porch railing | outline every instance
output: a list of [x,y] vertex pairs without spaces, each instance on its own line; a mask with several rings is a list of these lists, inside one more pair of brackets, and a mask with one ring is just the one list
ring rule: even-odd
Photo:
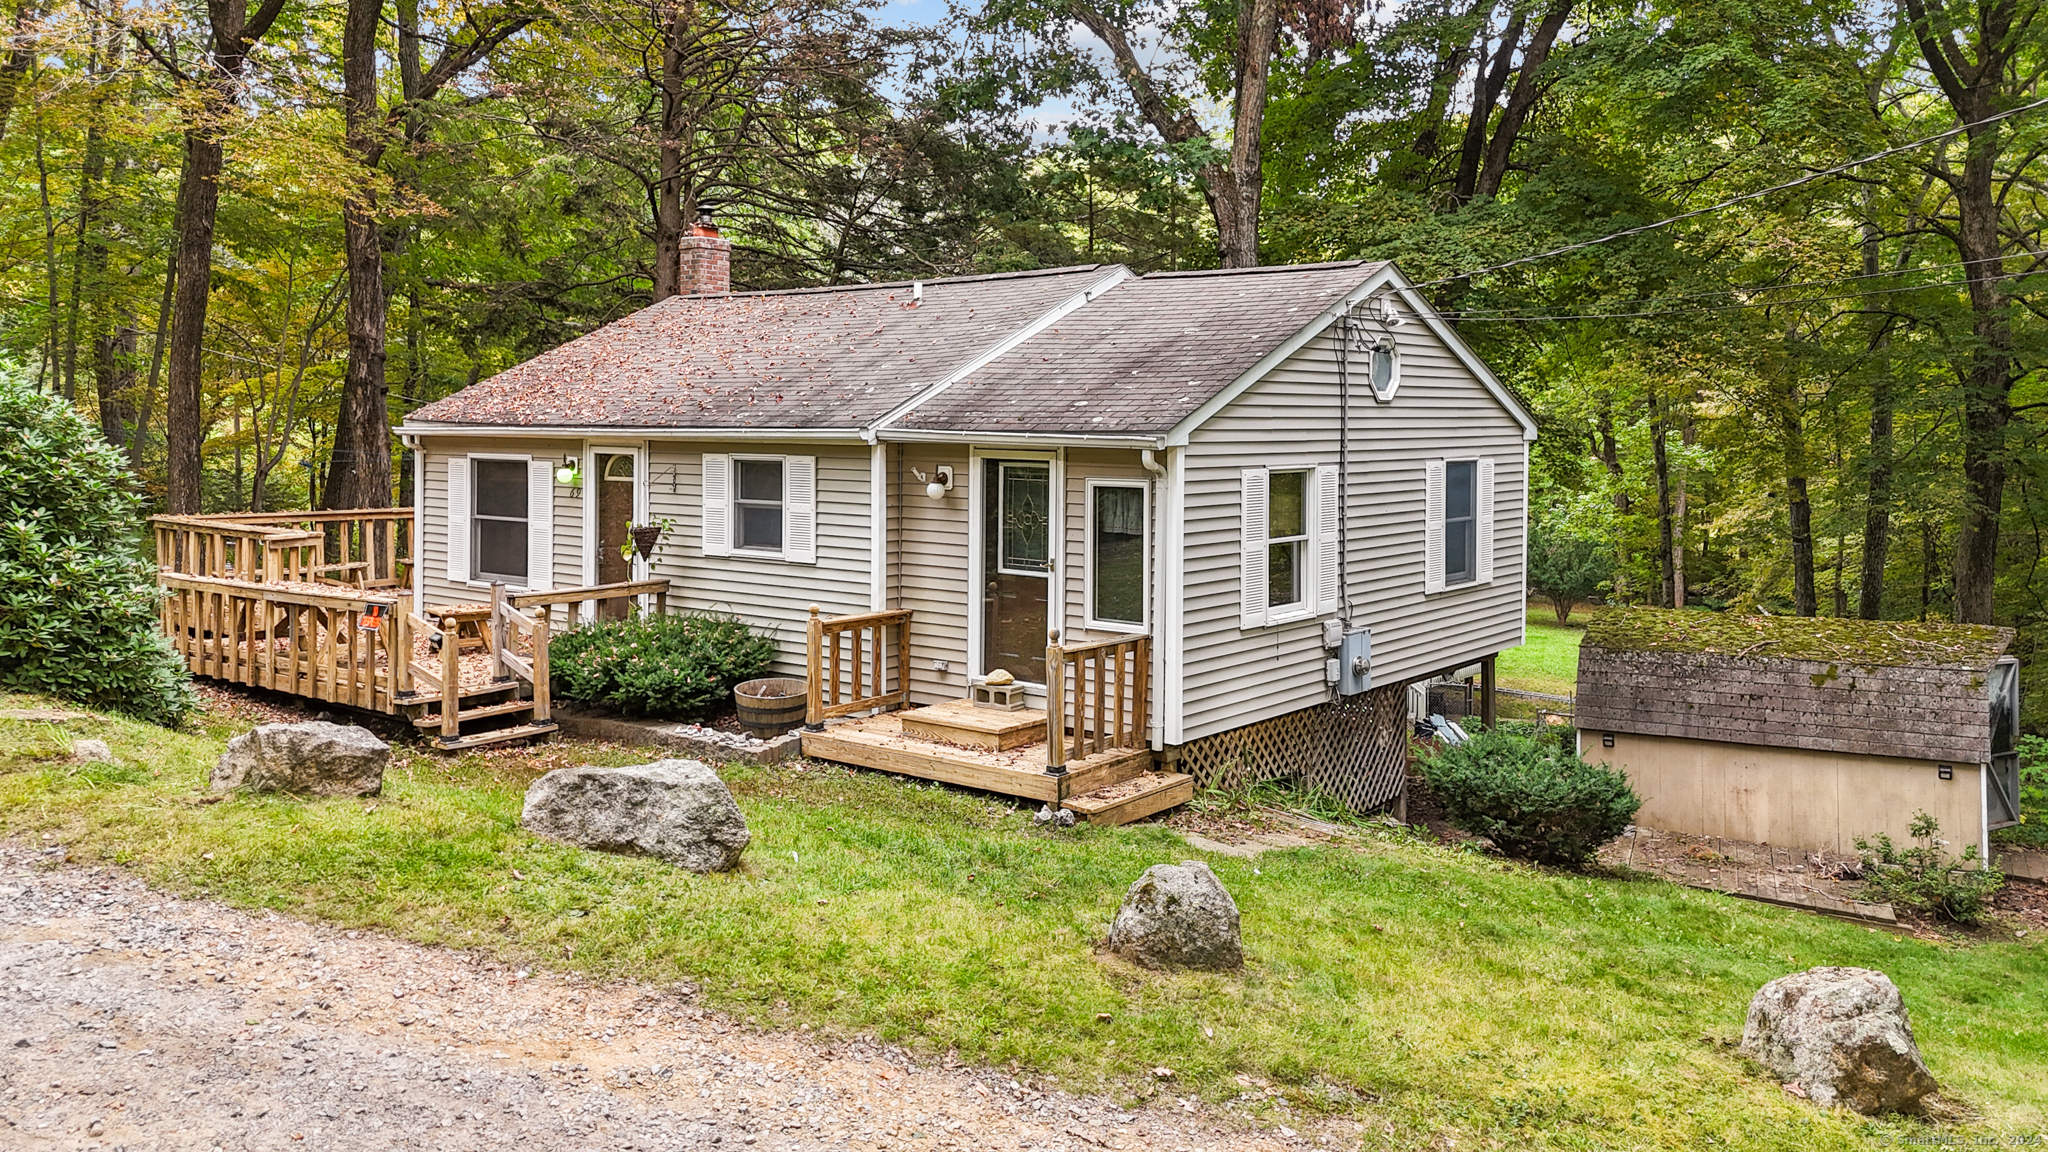
[[342,591],[326,594],[205,576],[164,573],[158,575],[164,591],[160,615],[166,635],[196,674],[370,710],[392,711],[394,696],[407,688],[405,670],[410,661],[409,598]]
[[1148,744],[1148,713],[1151,637],[1133,636],[1070,646],[1061,645],[1059,630],[1051,630],[1046,656],[1047,752],[1048,773],[1062,774],[1068,761],[1106,751],[1142,747]]
[[[830,718],[907,704],[909,683],[909,629],[912,612],[906,609],[825,618],[819,605],[809,606],[807,653],[807,726],[816,729]],[[895,689],[889,689],[889,669],[893,662]]]
[[318,582],[367,589],[399,588],[406,584],[413,553],[414,523],[411,508],[153,516],[159,570],[182,575],[238,580],[251,583]]
[[582,616],[579,606],[588,602],[596,608],[622,601],[629,602],[641,596],[652,596],[655,615],[666,615],[670,581],[664,578],[586,586],[545,592],[522,593],[510,597],[511,604],[518,609],[533,611],[534,616],[551,620],[555,606],[569,606],[568,623],[572,628]]

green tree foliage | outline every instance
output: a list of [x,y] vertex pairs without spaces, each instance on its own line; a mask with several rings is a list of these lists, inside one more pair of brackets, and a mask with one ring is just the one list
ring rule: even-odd
[[122,458],[76,410],[58,399],[35,394],[17,374],[0,376],[0,511],[0,687],[59,696],[171,726],[180,723],[197,705],[184,664],[159,629],[154,568],[137,554],[140,504]]
[[1504,854],[1544,864],[1575,868],[1589,865],[1600,846],[1624,832],[1642,803],[1621,772],[1605,766],[1590,764],[1543,734],[1530,735],[1504,726],[1481,731],[1463,743],[1432,748],[1416,759],[1419,773],[1444,806],[1448,822],[1467,833],[1488,839]]
[[740,683],[765,675],[775,655],[775,643],[732,618],[706,615],[639,616],[594,624],[554,638],[549,645],[550,670],[554,679],[570,698],[614,707],[628,715],[694,720],[705,720],[732,706],[731,690]]
[[1598,597],[1611,582],[1613,569],[1612,552],[1604,540],[1569,534],[1567,529],[1539,521],[1531,530],[1527,576],[1529,590],[1552,605],[1561,624],[1568,621],[1573,607]]
[[1917,810],[1908,830],[1916,844],[1900,849],[1885,832],[1870,839],[1855,839],[1867,887],[1873,895],[1901,909],[1935,915],[1964,924],[1978,923],[1990,898],[2003,886],[2004,876],[1990,867],[1975,844],[1968,845],[1960,856],[1945,851],[1938,821],[1924,810]]

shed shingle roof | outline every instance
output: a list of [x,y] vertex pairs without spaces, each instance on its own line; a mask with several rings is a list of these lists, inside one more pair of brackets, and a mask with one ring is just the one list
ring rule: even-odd
[[916,408],[893,426],[910,429],[1003,433],[1157,434],[1169,431],[1329,307],[1385,267],[1381,262],[1350,261],[1330,264],[1189,273],[1158,273],[1125,281]]
[[704,297],[674,297],[650,306],[414,412],[407,422],[495,426],[573,426],[639,428],[854,428],[874,421],[1110,273],[1103,265],[925,281],[919,306],[911,308],[911,283]]

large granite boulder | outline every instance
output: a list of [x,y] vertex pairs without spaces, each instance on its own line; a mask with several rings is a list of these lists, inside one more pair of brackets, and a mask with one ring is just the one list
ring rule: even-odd
[[237,790],[351,797],[378,795],[390,753],[389,745],[364,728],[321,721],[262,725],[230,741],[212,773],[211,789],[218,792]]
[[1916,1047],[1899,990],[1883,973],[1856,967],[1818,967],[1768,982],[1752,999],[1740,1049],[1788,1083],[1796,1083],[1806,1097],[1821,1105],[1840,1104],[1865,1115],[1924,1112],[1925,1098],[1939,1090]]
[[1225,971],[1243,966],[1239,911],[1230,895],[1206,863],[1191,861],[1178,865],[1153,865],[1131,886],[1111,926],[1107,948],[1144,967],[1160,969],[1177,967]]
[[528,787],[521,824],[536,834],[603,851],[648,855],[699,873],[733,870],[751,838],[743,816],[724,783],[704,762],[688,759],[668,759],[620,769],[586,766],[553,770]]

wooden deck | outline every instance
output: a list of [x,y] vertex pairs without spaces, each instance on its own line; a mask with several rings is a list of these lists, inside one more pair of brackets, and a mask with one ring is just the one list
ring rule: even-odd
[[1036,718],[1042,726],[1044,712],[999,713],[982,710],[976,718],[971,705],[959,702],[841,722],[802,736],[803,753],[807,756],[1067,807],[1096,823],[1124,823],[1191,800],[1193,779],[1182,774],[1153,772],[1153,753],[1146,747],[1107,750],[1068,761],[1065,775],[1047,774],[1048,744],[1041,738],[1026,746],[1001,749],[928,739],[906,732],[906,726],[925,731],[959,725],[965,719],[983,719],[986,727],[1004,728],[1003,720]]

